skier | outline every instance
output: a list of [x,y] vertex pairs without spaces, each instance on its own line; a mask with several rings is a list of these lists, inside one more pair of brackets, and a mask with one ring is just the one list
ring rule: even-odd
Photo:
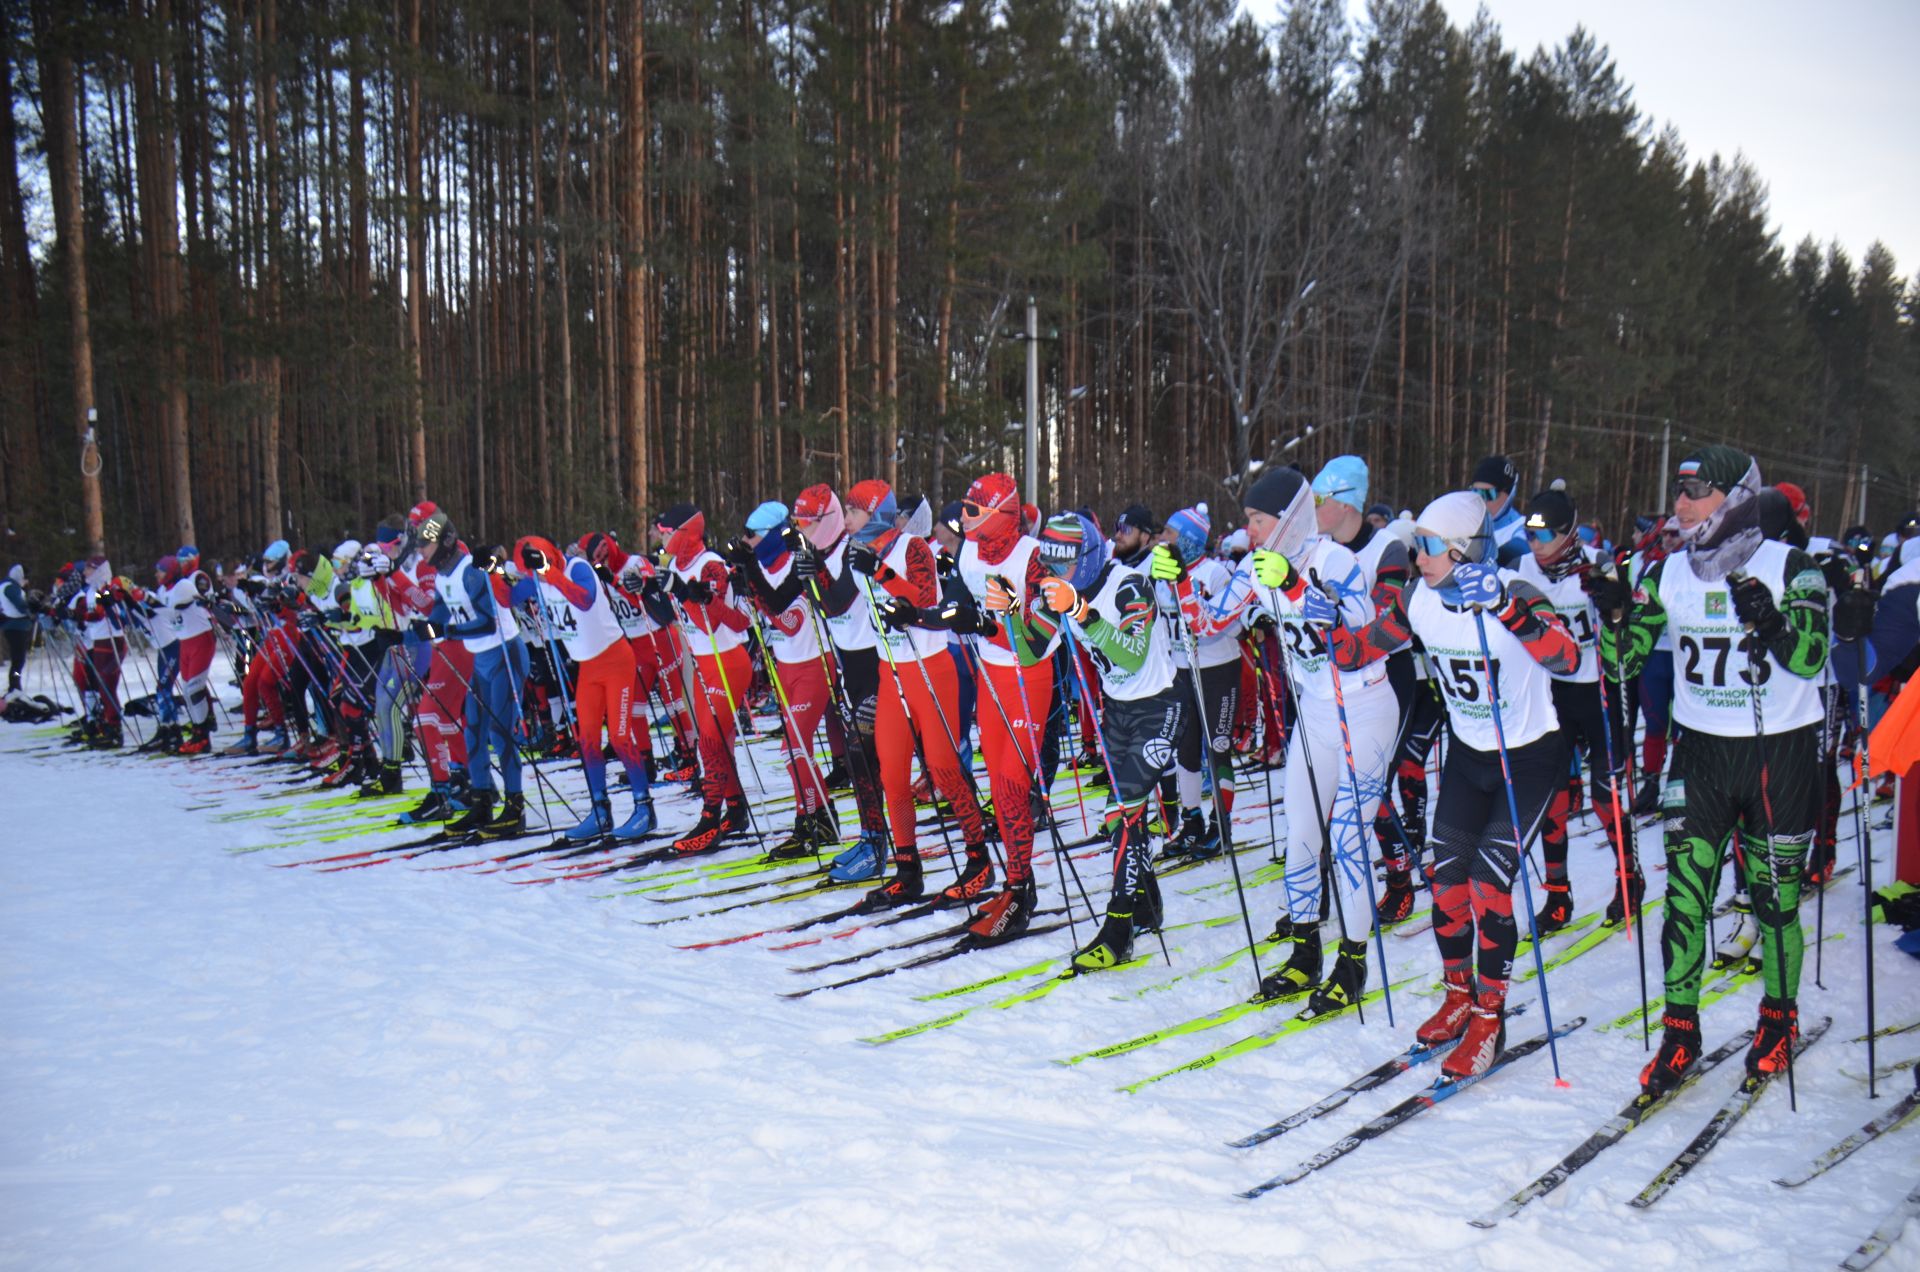
[[1192,704],[1190,683],[1186,700],[1180,696],[1167,628],[1160,620],[1153,582],[1143,568],[1149,553],[1144,546],[1133,562],[1108,558],[1090,519],[1069,511],[1047,520],[1039,538],[1041,556],[1051,572],[1041,583],[1041,604],[1086,647],[1101,681],[1103,708],[1099,728],[1118,812],[1110,833],[1113,846],[1112,883],[1102,926],[1072,960],[1076,972],[1104,970],[1130,960],[1135,933],[1161,928],[1164,906],[1151,863],[1146,809],[1157,783],[1170,766]]
[[1515,505],[1513,494],[1517,485],[1517,471],[1506,455],[1488,455],[1480,460],[1473,471],[1469,487],[1485,502],[1498,564],[1507,567],[1517,565],[1526,551],[1523,517]]
[[770,675],[776,679],[783,729],[783,748],[795,798],[795,817],[789,837],[768,851],[768,859],[779,860],[809,855],[839,845],[839,826],[824,779],[812,755],[812,740],[830,706],[828,676],[818,630],[786,533],[793,524],[786,504],[766,501],[748,515],[744,539],[730,546],[726,556],[766,620],[761,630],[771,658]]
[[[917,901],[923,890],[912,773],[916,751],[936,797],[945,801],[958,821],[968,862],[988,856],[984,819],[970,775],[961,768],[957,750],[958,682],[944,633],[921,625],[921,613],[938,608],[940,593],[933,548],[925,537],[893,524],[894,495],[882,482],[859,482],[849,493],[851,501],[875,505],[874,518],[856,532],[844,558],[878,628],[880,685],[876,701],[875,739],[892,843],[892,877],[869,897],[873,907]],[[923,503],[916,513],[929,534],[933,517]],[[882,528],[871,538],[864,532],[875,525]]]
[[666,533],[665,549],[668,559],[668,591],[680,613],[682,631],[695,660],[692,705],[701,761],[702,812],[696,823],[673,847],[684,856],[716,849],[726,836],[748,830],[750,821],[733,751],[739,707],[752,675],[743,636],[750,623],[739,605],[725,562],[705,544],[705,515],[689,503],[670,508],[657,523]]
[[175,552],[176,569],[155,599],[167,612],[166,619],[178,643],[177,687],[188,720],[171,752],[182,755],[205,754],[211,747],[212,699],[209,681],[216,639],[207,603],[212,591],[212,580],[199,568],[200,556],[197,548],[187,544]]
[[22,692],[22,679],[30,646],[34,619],[27,592],[27,573],[23,565],[17,563],[11,566],[0,588],[0,634],[4,635],[8,653],[9,667],[7,695],[9,699]]
[[[878,640],[865,593],[857,587],[845,560],[852,543],[851,524],[866,525],[867,510],[856,510],[851,517],[832,488],[820,483],[802,490],[795,500],[792,515],[796,532],[787,536],[804,593],[817,608],[826,627],[852,727],[846,742],[849,772],[861,829],[856,842],[835,858],[829,875],[837,881],[856,882],[878,877],[881,863],[890,858],[889,831],[874,733],[880,684]],[[962,869],[962,879],[943,893],[955,901],[969,900],[991,877],[972,875],[973,861]]]
[[[435,570],[436,601],[429,621],[462,643],[473,662],[464,704],[464,743],[468,755],[468,809],[446,827],[450,836],[504,837],[518,834],[525,828],[521,762],[513,734],[519,722],[518,686],[524,683],[528,671],[525,650],[509,605],[496,593],[491,573],[477,564],[444,511],[437,508],[415,527],[415,535]],[[503,788],[502,802],[496,809],[491,770],[492,757],[498,756]]]
[[1682,1082],[1702,1052],[1697,1006],[1706,954],[1706,927],[1730,834],[1738,830],[1745,846],[1743,873],[1762,932],[1764,993],[1746,1065],[1751,1076],[1784,1070],[1797,1029],[1797,996],[1803,941],[1797,914],[1802,868],[1813,833],[1818,804],[1817,735],[1823,713],[1817,686],[1829,652],[1825,580],[1807,553],[1763,538],[1759,521],[1760,473],[1754,459],[1731,447],[1714,445],[1695,451],[1679,464],[1675,514],[1685,545],[1652,568],[1632,591],[1617,575],[1589,574],[1604,624],[1600,642],[1609,672],[1631,676],[1666,626],[1674,631],[1679,671],[1674,717],[1683,730],[1673,753],[1665,790],[1667,898],[1662,941],[1666,995],[1661,1049],[1640,1076],[1644,1090],[1656,1094]]
[[[1623,749],[1628,740],[1618,689],[1608,694],[1603,712],[1596,627],[1584,580],[1603,555],[1582,543],[1575,531],[1576,507],[1564,491],[1550,490],[1536,496],[1528,505],[1525,526],[1530,551],[1520,561],[1518,575],[1544,596],[1578,642],[1578,665],[1571,673],[1553,673],[1552,696],[1563,736],[1585,753],[1591,772],[1591,799],[1617,863],[1614,894],[1604,917],[1608,925],[1622,922],[1630,909],[1636,914],[1645,887],[1632,837],[1616,816],[1616,800],[1625,803],[1619,787],[1625,781]],[[1535,922],[1542,937],[1565,927],[1573,917],[1566,831],[1572,801],[1564,785],[1550,802],[1542,832],[1546,901]]]
[[1357,670],[1415,635],[1422,641],[1445,697],[1451,735],[1433,815],[1435,937],[1442,961],[1446,998],[1416,1034],[1427,1045],[1459,1039],[1442,1070],[1453,1078],[1483,1073],[1503,1046],[1505,999],[1518,937],[1511,892],[1525,848],[1556,790],[1564,789],[1568,757],[1553,706],[1550,675],[1575,669],[1579,648],[1547,600],[1514,572],[1495,565],[1493,533],[1482,492],[1462,491],[1440,496],[1415,521],[1415,577],[1408,585],[1403,609],[1386,611],[1364,630],[1333,632],[1334,660],[1342,669]]
[[[572,681],[576,739],[589,793],[590,809],[580,823],[564,833],[567,840],[581,844],[607,835],[621,842],[641,839],[653,832],[656,820],[646,767],[632,739],[631,699],[637,678],[634,656],[616,620],[605,587],[585,558],[564,559],[553,543],[534,535],[518,540],[512,554],[522,576],[510,592],[513,603],[538,605],[538,615],[551,643],[563,643],[577,670]],[[628,819],[614,824],[601,742],[603,726],[614,754],[624,767],[634,805]]]
[[[1219,818],[1232,812],[1234,789],[1231,751],[1233,726],[1239,712],[1242,655],[1240,637],[1245,628],[1246,613],[1239,609],[1207,625],[1207,633],[1196,640],[1192,668],[1184,642],[1172,642],[1170,653],[1177,681],[1174,690],[1184,711],[1175,764],[1180,825],[1163,850],[1163,858],[1201,859],[1219,854],[1222,845]],[[1225,603],[1233,575],[1224,562],[1205,553],[1211,525],[1206,504],[1172,513],[1150,558],[1144,553],[1120,559],[1124,567],[1148,569],[1159,583],[1170,583],[1184,573],[1195,601],[1206,608]],[[1213,819],[1208,822],[1201,813],[1204,762],[1215,794]],[[1178,589],[1169,585],[1161,595],[1161,609],[1172,617],[1181,613]],[[1197,674],[1206,717],[1199,716],[1191,682]]]

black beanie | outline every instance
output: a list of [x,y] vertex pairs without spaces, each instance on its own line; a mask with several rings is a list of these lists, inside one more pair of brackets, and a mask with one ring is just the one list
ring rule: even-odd
[[1250,487],[1244,500],[1244,506],[1271,516],[1279,517],[1292,505],[1300,490],[1307,482],[1303,474],[1291,467],[1268,470]]
[[1577,517],[1577,511],[1571,499],[1562,491],[1548,490],[1534,497],[1527,506],[1525,524],[1527,530],[1542,529],[1552,530],[1556,535],[1566,533],[1574,528]]
[[1482,459],[1476,466],[1469,484],[1486,483],[1501,493],[1511,494],[1517,485],[1517,472],[1509,459],[1503,455],[1491,455]]

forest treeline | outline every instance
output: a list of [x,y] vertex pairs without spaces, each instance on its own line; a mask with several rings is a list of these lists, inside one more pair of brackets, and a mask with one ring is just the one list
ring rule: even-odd
[[1271,29],[1215,0],[0,0],[0,72],[10,101],[0,182],[0,502],[18,554],[44,565],[76,553],[96,514],[117,557],[149,557],[189,539],[214,554],[255,549],[272,537],[327,543],[429,493],[473,536],[631,526],[649,509],[692,498],[723,520],[814,481],[886,477],[904,492],[954,498],[977,472],[1020,465],[1029,296],[1037,303],[1043,505],[1232,504],[1250,469],[1355,450],[1371,458],[1378,497],[1406,505],[1459,482],[1483,452],[1512,454],[1526,489],[1564,475],[1586,513],[1615,528],[1659,499],[1661,444],[1731,438],[1807,489],[1824,531],[1852,521],[1863,496],[1876,527],[1912,505],[1920,477],[1920,288],[1878,244],[1856,262],[1837,247],[1770,235],[1764,177],[1741,160],[1696,156],[1640,113],[1598,33],[1525,55],[1483,17],[1461,31],[1432,0],[1377,0],[1352,24],[1344,0],[1296,0]]

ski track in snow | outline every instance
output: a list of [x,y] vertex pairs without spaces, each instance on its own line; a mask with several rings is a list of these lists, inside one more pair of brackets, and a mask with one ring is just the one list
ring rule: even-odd
[[[1593,1018],[1559,1046],[1570,1089],[1556,1088],[1543,1052],[1295,1186],[1246,1203],[1232,1194],[1292,1165],[1431,1080],[1431,1064],[1255,1150],[1222,1143],[1309,1102],[1405,1045],[1434,999],[1397,992],[1395,1030],[1378,1006],[1226,1064],[1126,1095],[1113,1089],[1278,1021],[1282,1008],[1120,1058],[1063,1068],[1052,1060],[1228,1004],[1252,988],[1246,964],[1135,999],[1125,992],[1173,974],[1163,965],[1067,985],[1046,999],[877,1048],[857,1039],[1040,983],[930,1004],[921,995],[1070,951],[1064,932],[791,1002],[774,995],[815,981],[784,970],[958,920],[953,915],[775,954],[761,941],[698,952],[673,949],[849,905],[845,891],[653,928],[632,923],[678,912],[593,879],[522,888],[464,870],[422,872],[479,850],[332,874],[270,866],[403,840],[407,833],[234,854],[293,834],[283,818],[219,822],[205,804],[256,808],[268,794],[230,763],[22,753],[48,744],[40,730],[0,725],[0,805],[8,825],[0,926],[0,1268],[221,1268],[1228,1267],[1773,1269],[1833,1266],[1907,1190],[1920,1160],[1915,1131],[1894,1132],[1792,1194],[1770,1184],[1883,1109],[1839,1069],[1863,1070],[1860,891],[1850,879],[1828,896],[1824,991],[1813,985],[1811,940],[1802,1014],[1833,1013],[1836,1027],[1798,1069],[1799,1114],[1774,1090],[1704,1165],[1648,1213],[1623,1204],[1686,1142],[1736,1078],[1734,1060],[1555,1192],[1489,1232],[1465,1222],[1558,1160],[1632,1094],[1644,1058],[1637,1032],[1597,1030],[1638,1001],[1631,944],[1622,934],[1550,976],[1556,1019]],[[1591,816],[1573,822],[1576,908],[1604,905],[1612,866]],[[1882,1024],[1920,1015],[1913,965],[1882,935],[1876,950]],[[1232,893],[1181,891],[1229,877],[1221,862],[1168,881],[1169,923],[1227,912]],[[1177,971],[1228,955],[1242,935],[1238,924],[1168,934]],[[1757,986],[1704,1012],[1708,1046],[1752,1022]],[[1396,977],[1437,974],[1432,938],[1386,941]],[[1920,1232],[1910,1229],[1879,1266],[1920,1270]],[[1275,883],[1251,892],[1256,929],[1269,926],[1281,896]],[[669,827],[692,822],[693,802],[678,791],[661,803]],[[1242,808],[1240,837],[1265,836],[1265,810]],[[1516,1042],[1544,1027],[1537,1005],[1511,1026]],[[1096,856],[1080,872],[1103,900],[1105,870]],[[1658,932],[1648,932],[1649,985],[1659,991]],[[579,789],[577,766],[550,770],[569,797]],[[1883,1063],[1914,1050],[1904,1036],[1881,1043]],[[1640,833],[1645,860],[1659,861],[1658,828]],[[1057,898],[1051,861],[1040,862],[1042,893]],[[784,781],[762,743],[761,775]]]

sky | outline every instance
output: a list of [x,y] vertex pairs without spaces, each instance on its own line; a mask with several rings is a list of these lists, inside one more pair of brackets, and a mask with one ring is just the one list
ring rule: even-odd
[[[1804,236],[1841,242],[1856,265],[1876,238],[1893,251],[1905,278],[1920,274],[1920,83],[1913,64],[1920,47],[1920,0],[1828,0],[1817,6],[1778,0],[1484,0],[1506,43],[1523,63],[1537,46],[1554,46],[1581,24],[1610,50],[1621,78],[1633,87],[1633,101],[1656,128],[1672,123],[1694,160],[1743,152],[1769,186],[1772,221],[1788,250]],[[1457,28],[1466,29],[1482,0],[1440,0]],[[1283,9],[1285,0],[1247,0],[1247,10],[1266,21]],[[1365,0],[1349,0],[1357,24],[1364,22]]]

